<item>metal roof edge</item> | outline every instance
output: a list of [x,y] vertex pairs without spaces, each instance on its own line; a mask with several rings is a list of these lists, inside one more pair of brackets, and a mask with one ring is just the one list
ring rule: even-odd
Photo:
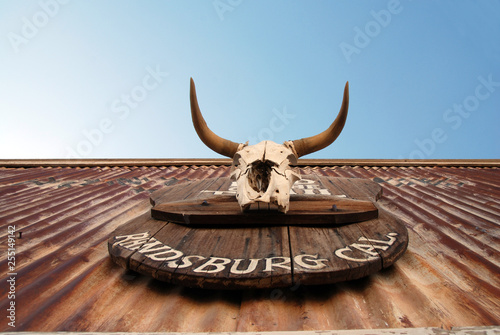
[[411,166],[433,166],[482,167],[500,167],[500,159],[440,159],[422,160],[400,159],[299,159],[298,165],[305,166],[309,165],[314,166],[404,166],[402,167]]
[[[201,165],[231,165],[232,160],[228,159],[218,159],[209,158],[205,159],[0,159],[0,167],[10,167],[14,168],[23,167],[81,167],[104,166],[168,166]],[[421,160],[397,159],[299,159],[297,166],[400,166],[404,167],[413,166],[435,166],[458,167],[500,167],[500,159],[443,159]]]
[[[366,329],[344,330],[337,330],[299,331],[274,331],[252,332],[223,332],[219,334],[236,335],[283,335],[287,334],[304,335],[370,335],[372,334],[389,335],[473,335],[482,334],[486,335],[493,334],[497,334],[500,330],[500,326],[472,326],[470,327],[454,327],[450,330],[435,327],[421,328],[408,328],[386,329]],[[127,332],[64,332],[5,332],[4,335],[58,335],[65,334],[69,335],[84,334],[117,335],[136,335],[140,334],[147,335],[163,335],[176,334],[197,335],[214,334],[216,333],[198,332],[144,332],[140,333],[134,332],[129,333]]]

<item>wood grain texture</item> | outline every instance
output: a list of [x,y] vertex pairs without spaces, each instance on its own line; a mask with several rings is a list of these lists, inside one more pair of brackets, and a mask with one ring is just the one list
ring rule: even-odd
[[[154,192],[150,200],[153,207],[150,215],[135,219],[118,229],[108,241],[108,248],[112,259],[123,267],[165,281],[186,286],[216,289],[264,288],[290,286],[296,284],[312,285],[333,283],[361,278],[393,264],[406,250],[408,242],[406,227],[387,212],[377,207],[376,200],[380,198],[382,190],[378,184],[365,179],[308,176],[295,184],[292,191],[290,211],[286,214],[271,210],[265,212],[262,208],[242,214],[234,196],[236,185],[228,178],[216,178],[179,184]],[[332,204],[336,204],[338,212],[331,211]],[[328,215],[322,215],[321,210],[328,210]],[[307,216],[307,212],[316,214]]]
[[369,201],[338,198],[332,198],[321,200],[301,200],[293,202],[289,211],[285,214],[276,210],[261,209],[242,212],[239,205],[233,196],[218,196],[201,201],[197,199],[172,202],[157,205],[151,211],[152,217],[157,220],[170,221],[181,224],[207,226],[222,225],[226,226],[261,225],[335,225],[359,222],[375,218],[379,215],[377,208]]

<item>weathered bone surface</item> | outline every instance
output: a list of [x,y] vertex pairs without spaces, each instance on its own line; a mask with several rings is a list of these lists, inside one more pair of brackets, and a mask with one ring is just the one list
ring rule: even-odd
[[309,154],[322,149],[334,142],[343,129],[347,116],[349,100],[349,94],[348,83],[346,83],[343,99],[339,114],[328,129],[317,135],[280,144],[270,141],[264,141],[255,145],[239,144],[220,137],[209,129],[202,115],[198,104],[194,82],[191,77],[190,95],[191,111],[194,127],[199,137],[209,148],[222,155],[233,158],[231,177],[237,182],[237,200],[243,211],[252,204],[258,202],[277,204],[279,210],[285,213],[288,212],[290,191],[295,181],[300,180],[300,175],[293,167],[299,157]]
[[270,203],[277,205],[279,210],[286,213],[289,208],[290,189],[295,182],[300,179],[299,173],[292,168],[290,164],[296,164],[297,158],[293,152],[287,146],[277,144],[271,141],[263,141],[258,144],[250,146],[246,146],[235,154],[233,161],[231,176],[237,183],[237,199],[239,204],[243,210],[247,209],[250,205],[257,202]]

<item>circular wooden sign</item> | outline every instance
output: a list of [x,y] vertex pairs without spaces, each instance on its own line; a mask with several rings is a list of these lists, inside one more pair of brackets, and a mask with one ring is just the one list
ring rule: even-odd
[[405,252],[408,242],[408,233],[403,223],[376,205],[383,191],[377,183],[365,179],[320,177],[309,175],[294,184],[291,194],[289,212],[284,214],[262,204],[242,214],[235,199],[236,185],[228,178],[219,178],[183,183],[157,191],[151,195],[152,211],[147,215],[136,218],[116,230],[108,240],[108,247],[111,258],[122,267],[165,281],[186,286],[217,289],[261,288],[291,286],[299,283],[306,285],[325,284],[361,278],[391,265]]

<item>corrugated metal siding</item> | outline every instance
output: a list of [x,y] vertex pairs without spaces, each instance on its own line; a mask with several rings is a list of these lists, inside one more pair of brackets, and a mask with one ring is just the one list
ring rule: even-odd
[[134,331],[138,332],[177,331],[251,331],[429,327],[487,326],[500,324],[500,229],[500,168],[434,167],[321,166],[301,167],[302,173],[341,177],[370,178],[385,187],[381,205],[402,219],[408,227],[410,240],[408,251],[395,265],[379,273],[357,281],[325,286],[227,292],[190,289],[164,283],[123,270],[110,261],[107,250],[107,240],[113,230],[131,218],[149,211],[148,197],[151,192],[164,186],[188,180],[228,176],[229,166],[210,166],[98,167],[0,168],[0,263],[1,267],[0,308],[5,314],[9,304],[7,278],[7,227],[13,224],[22,235],[16,241],[16,329],[9,327],[5,317],[0,318],[0,330],[57,331]]

